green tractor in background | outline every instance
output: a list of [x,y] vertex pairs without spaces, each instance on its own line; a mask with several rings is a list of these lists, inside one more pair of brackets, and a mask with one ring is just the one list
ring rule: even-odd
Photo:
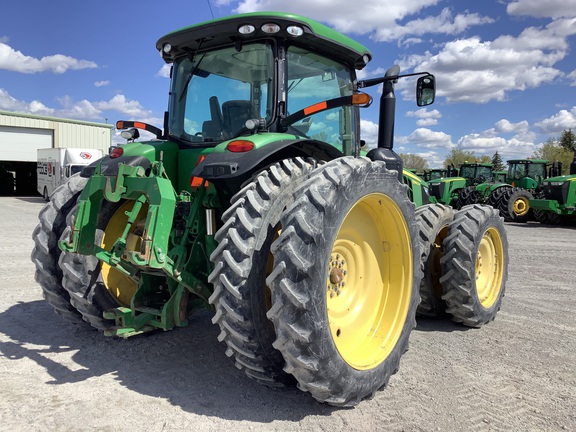
[[459,168],[456,176],[440,178],[429,180],[430,194],[438,202],[459,209],[466,205],[473,204],[478,202],[473,194],[476,185],[483,183],[492,178],[493,165],[484,163],[464,163]]
[[529,200],[530,207],[534,212],[535,219],[542,224],[557,225],[566,222],[572,222],[576,221],[576,150],[574,153],[574,159],[570,166],[569,175],[561,176],[552,176],[543,181],[539,192],[535,198]]
[[[472,204],[456,213],[452,208],[429,202],[427,184],[404,168],[393,148],[395,109],[394,84],[403,77],[419,76],[415,87],[419,107],[434,102],[435,80],[429,73],[400,74],[399,66],[391,67],[383,77],[358,81],[356,73],[370,61],[371,53],[362,45],[311,19],[284,13],[252,13],[213,20],[184,28],[160,38],[156,46],[165,61],[172,65],[170,95],[163,130],[141,122],[119,121],[117,126],[129,140],[60,187],[40,213],[32,259],[43,294],[56,312],[71,322],[87,322],[107,335],[126,338],[147,332],[187,326],[189,315],[200,308],[214,310],[213,322],[220,327],[219,340],[227,345],[226,353],[247,376],[267,385],[294,384],[320,401],[336,406],[353,406],[385,386],[407,348],[417,309],[432,314],[445,311],[456,321],[475,328],[494,320],[504,295],[508,261],[508,244],[503,222],[494,208]],[[373,101],[361,88],[383,85],[380,101],[378,147],[365,154],[361,149],[359,108]],[[139,128],[157,136],[148,142],[135,142]]]
[[450,177],[454,177],[458,176],[458,170],[453,167],[446,168],[439,168],[429,169],[424,171],[421,176],[426,182],[430,182],[432,180],[440,179]]
[[533,198],[541,193],[541,187],[544,180],[561,174],[562,166],[559,162],[551,163],[547,160],[535,159],[517,159],[508,161],[508,170],[505,178],[477,186],[474,193],[477,202],[484,202],[499,210],[505,221],[523,223],[534,218],[533,212],[529,203]]

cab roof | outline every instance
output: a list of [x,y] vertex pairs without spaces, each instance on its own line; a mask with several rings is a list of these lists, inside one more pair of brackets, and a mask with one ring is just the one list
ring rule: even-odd
[[[248,41],[265,38],[272,38],[288,40],[292,43],[302,46],[348,65],[357,69],[361,69],[372,59],[372,54],[366,47],[350,38],[316,21],[299,15],[275,12],[258,12],[234,15],[218,19],[207,21],[177,30],[164,36],[157,41],[156,46],[166,63],[171,63],[177,58],[191,52],[224,46],[229,46],[239,42]],[[264,33],[260,28],[265,24],[275,23],[280,26],[280,32],[273,34]],[[304,32],[301,36],[293,36],[286,31],[287,27],[293,25],[300,26]],[[247,34],[242,34],[237,30],[244,25],[251,25],[255,28],[254,32]],[[171,46],[171,50],[163,50],[167,43]]]

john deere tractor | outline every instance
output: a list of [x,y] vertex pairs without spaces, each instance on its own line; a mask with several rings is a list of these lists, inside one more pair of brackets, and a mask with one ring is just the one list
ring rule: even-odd
[[548,178],[561,175],[562,165],[557,162],[551,163],[547,160],[531,159],[517,159],[508,161],[508,169],[506,177],[499,182],[491,182],[477,186],[477,193],[480,201],[484,200],[488,204],[499,210],[501,215],[506,221],[515,222],[526,222],[534,217],[529,201],[535,197],[540,197],[543,181]]
[[[212,309],[227,353],[248,376],[268,385],[295,383],[318,400],[336,406],[353,406],[385,386],[407,348],[420,298],[419,291],[465,325],[479,327],[493,319],[500,307],[507,277],[507,239],[502,220],[492,208],[472,205],[457,212],[437,204],[427,204],[426,186],[413,174],[403,170],[401,158],[393,151],[395,83],[405,77],[417,76],[416,99],[420,107],[433,103],[436,78],[427,72],[401,75],[396,65],[379,78],[358,80],[357,74],[373,57],[366,47],[315,21],[297,15],[278,13],[251,13],[209,21],[175,31],[159,39],[156,46],[165,61],[172,66],[168,108],[162,129],[136,121],[118,121],[117,126],[130,139],[57,190],[39,215],[40,223],[33,233],[36,279],[54,310],[71,322],[87,322],[107,335],[126,338],[146,332],[186,327],[190,314],[201,308]],[[378,146],[365,154],[361,150],[359,108],[371,104],[372,98],[361,89],[381,85]],[[135,141],[137,129],[149,131],[157,137],[144,143]]]
[[463,163],[458,170],[458,174],[429,181],[430,192],[437,202],[459,209],[466,205],[479,202],[472,196],[475,186],[488,180],[492,177],[493,164],[479,163]]
[[543,181],[539,192],[534,199],[529,199],[529,206],[533,209],[536,220],[543,224],[557,225],[566,222],[570,222],[574,223],[576,220],[576,150],[574,153],[574,159],[570,166],[569,175],[550,177]]

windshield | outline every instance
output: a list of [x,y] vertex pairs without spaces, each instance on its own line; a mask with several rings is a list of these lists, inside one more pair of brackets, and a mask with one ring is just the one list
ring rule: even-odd
[[492,174],[491,172],[491,168],[490,167],[480,166],[478,168],[477,166],[476,177],[476,178],[480,177],[484,177],[486,179],[490,178]]
[[201,143],[226,140],[235,137],[244,127],[246,119],[263,118],[269,121],[273,113],[270,97],[273,93],[272,84],[274,76],[274,63],[272,49],[268,43],[261,42],[195,54],[191,60],[187,57],[176,61],[173,68],[173,84],[171,94],[169,128],[171,135],[189,142]]
[[475,167],[471,166],[462,166],[460,169],[460,176],[469,179],[471,179],[475,177]]
[[78,173],[81,172],[86,165],[71,165],[70,168],[70,176]]
[[[346,66],[297,46],[290,46],[287,51],[288,75],[287,116],[316,103],[339,97],[352,95],[353,91],[351,72]],[[301,121],[294,124],[288,128],[288,132],[308,137],[329,143],[337,147],[346,154],[350,154],[353,139],[354,113],[354,108],[350,106],[344,106],[313,114]]]
[[546,178],[546,169],[545,164],[541,163],[532,163],[527,165],[527,176],[535,180],[540,181],[545,178]]
[[509,165],[509,177],[512,179],[516,179],[518,180],[524,178],[526,175],[526,164],[525,164],[514,163]]

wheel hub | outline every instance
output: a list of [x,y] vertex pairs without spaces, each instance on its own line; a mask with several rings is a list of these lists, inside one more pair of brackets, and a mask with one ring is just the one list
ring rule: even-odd
[[332,297],[340,295],[341,291],[346,284],[345,279],[347,272],[345,268],[346,260],[338,254],[334,255],[336,256],[331,256],[330,261],[328,268],[329,272],[329,277],[328,292],[331,298]]

